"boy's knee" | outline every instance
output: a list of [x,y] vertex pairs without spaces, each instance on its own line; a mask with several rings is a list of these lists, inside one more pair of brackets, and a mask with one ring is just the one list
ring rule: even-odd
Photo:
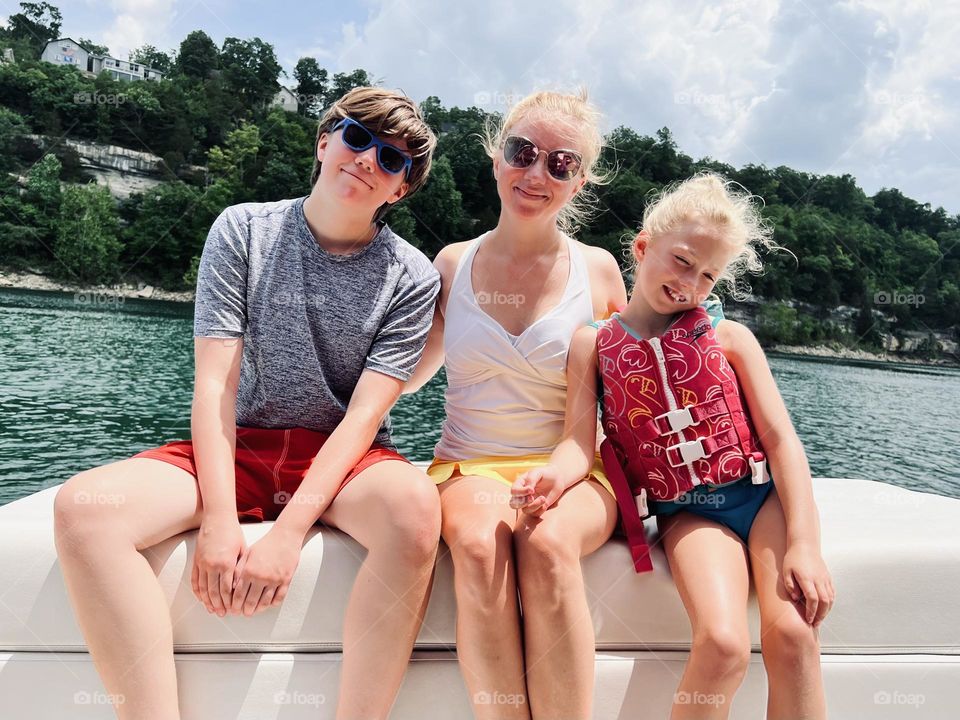
[[73,476],[60,487],[54,500],[54,526],[55,536],[59,550],[65,541],[79,539],[91,533],[104,530],[109,519],[104,513],[111,496],[99,489],[96,480],[95,470],[88,470]]
[[390,519],[391,535],[390,542],[414,559],[420,560],[435,557],[440,535],[440,503],[439,496],[433,483],[416,477],[414,482],[405,483],[401,498],[387,499],[386,515]]

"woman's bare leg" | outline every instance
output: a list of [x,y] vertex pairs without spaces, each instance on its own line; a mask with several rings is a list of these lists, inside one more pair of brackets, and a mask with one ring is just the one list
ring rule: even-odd
[[322,520],[352,536],[368,551],[354,584],[345,614],[340,692],[337,713],[338,720],[369,720],[387,718],[403,679],[428,602],[440,532],[440,503],[435,485],[422,471],[402,461],[382,461],[361,472],[343,488],[322,516]]
[[79,626],[108,694],[115,698],[118,717],[140,720],[174,720],[179,717],[171,624],[167,603],[152,568],[139,550],[200,525],[201,502],[197,481],[191,474],[171,464],[152,459],[132,458],[89,470],[70,478],[58,492],[55,502],[55,537],[60,565]]
[[457,599],[457,650],[461,671],[471,699],[475,717],[479,720],[526,720],[530,717],[526,695],[523,651],[513,549],[513,534],[518,512],[509,507],[510,488],[499,481],[479,476],[457,476],[439,485],[442,507],[442,535],[453,557],[455,590]]
[[750,643],[746,611],[749,588],[749,575],[745,546],[731,530],[685,511],[672,516],[658,519],[662,540],[674,579],[691,622],[693,639],[690,656],[675,697],[670,720],[723,720],[729,716],[731,702],[745,675],[750,660]]
[[582,575],[581,558],[595,551],[610,537],[617,521],[617,502],[600,484],[583,480],[566,491],[555,504],[539,518],[522,514],[514,535],[526,647],[527,688],[533,718],[587,719],[591,717],[595,668],[595,634]]
[[749,544],[751,564],[757,590],[761,619],[761,644],[769,685],[767,719],[772,720],[813,720],[827,717],[820,661],[819,631],[807,624],[786,592],[781,576],[783,559],[786,549],[786,525],[782,507],[776,492],[771,492],[750,529]]

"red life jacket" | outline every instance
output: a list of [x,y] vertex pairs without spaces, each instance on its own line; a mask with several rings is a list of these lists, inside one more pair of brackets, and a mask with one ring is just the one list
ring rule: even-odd
[[641,520],[649,514],[646,506],[647,496],[659,501],[673,501],[701,484],[721,485],[739,480],[749,474],[757,484],[769,481],[765,456],[744,402],[737,377],[720,348],[709,316],[702,306],[682,313],[662,336],[639,341],[615,317],[600,325],[597,336],[598,363],[603,389],[602,422],[606,438],[600,447],[605,470],[613,487],[637,573],[653,570]]

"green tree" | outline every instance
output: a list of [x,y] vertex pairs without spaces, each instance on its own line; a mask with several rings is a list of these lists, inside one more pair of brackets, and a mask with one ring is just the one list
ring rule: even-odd
[[48,42],[59,37],[62,19],[59,9],[47,2],[34,3],[30,2],[20,2],[21,12],[11,15],[7,19],[6,35],[13,40],[21,42],[33,52],[35,59],[39,57]]
[[200,79],[206,78],[219,68],[219,50],[213,40],[203,31],[197,30],[188,34],[186,38],[181,42],[179,51],[173,65],[175,72],[188,77]]
[[154,46],[149,44],[145,44],[139,48],[135,49],[130,56],[131,61],[141,64],[167,74],[172,70],[174,59],[171,53],[165,53]]
[[783,304],[774,303],[761,305],[758,312],[757,325],[755,334],[759,342],[766,346],[777,344],[793,344],[796,340],[799,321],[797,311],[793,308]]
[[44,248],[46,256],[50,257],[49,251],[54,241],[61,203],[61,187],[59,178],[62,166],[58,158],[52,154],[47,154],[32,167],[27,177],[26,189],[23,197],[24,220],[37,230],[36,241]]
[[229,93],[236,98],[240,107],[246,109],[260,109],[271,101],[279,89],[278,77],[282,69],[277,59],[273,46],[258,38],[247,40],[229,37],[223,43],[220,59],[224,82]]
[[123,213],[133,219],[123,233],[125,241],[124,254],[125,267],[140,276],[164,287],[170,288],[179,286],[192,258],[200,253],[208,230],[216,215],[216,211],[205,203],[202,190],[179,181],[163,183],[141,195],[134,195],[127,202]]
[[118,239],[119,223],[114,200],[106,188],[92,184],[83,186],[75,185],[64,188],[54,251],[60,264],[55,267],[58,273],[72,280],[83,282],[106,282],[116,278],[119,270],[118,261],[122,245]]
[[260,145],[257,155],[257,164],[254,196],[257,200],[268,201],[288,197],[297,197],[308,193],[310,189],[309,180],[313,162],[314,134],[314,122],[278,108],[272,108],[263,122],[263,130],[260,134]]
[[251,123],[243,123],[240,127],[228,134],[225,146],[211,148],[208,157],[208,167],[211,177],[223,183],[229,190],[235,203],[248,199],[248,189],[251,185],[256,169],[261,140],[258,126]]
[[337,73],[333,76],[331,84],[325,100],[325,105],[328,106],[345,95],[349,91],[357,87],[372,86],[377,84],[371,76],[363,69],[357,69],[349,73]]
[[390,209],[386,217],[386,221],[389,225],[392,231],[416,247],[421,247],[421,241],[417,235],[416,226],[416,221],[410,209],[406,203],[399,203]]
[[303,57],[298,60],[293,73],[297,82],[296,91],[299,101],[298,112],[302,115],[313,118],[317,118],[326,101],[326,97],[329,91],[329,83],[327,70],[319,66],[317,59],[310,57]]
[[6,171],[15,166],[14,150],[20,138],[30,130],[21,115],[0,105],[0,172]]
[[416,229],[415,236],[421,240],[421,249],[432,257],[445,245],[462,238],[463,231],[462,224],[464,220],[461,195],[456,187],[450,162],[446,157],[442,156],[433,161],[430,178],[426,186],[406,201],[410,211],[416,221]]
[[92,54],[104,56],[110,55],[110,52],[107,46],[95,43],[91,40],[81,37],[76,40],[77,42]]

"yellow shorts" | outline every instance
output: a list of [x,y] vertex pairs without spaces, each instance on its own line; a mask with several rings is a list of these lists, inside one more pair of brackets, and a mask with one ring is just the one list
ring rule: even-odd
[[[548,463],[550,455],[527,455],[512,457],[482,457],[458,461],[451,461],[435,458],[426,472],[438,485],[450,479],[459,468],[459,475],[470,475],[487,477],[511,486],[519,474]],[[614,492],[606,476],[600,456],[596,455],[593,467],[586,477],[599,483],[614,497]]]

